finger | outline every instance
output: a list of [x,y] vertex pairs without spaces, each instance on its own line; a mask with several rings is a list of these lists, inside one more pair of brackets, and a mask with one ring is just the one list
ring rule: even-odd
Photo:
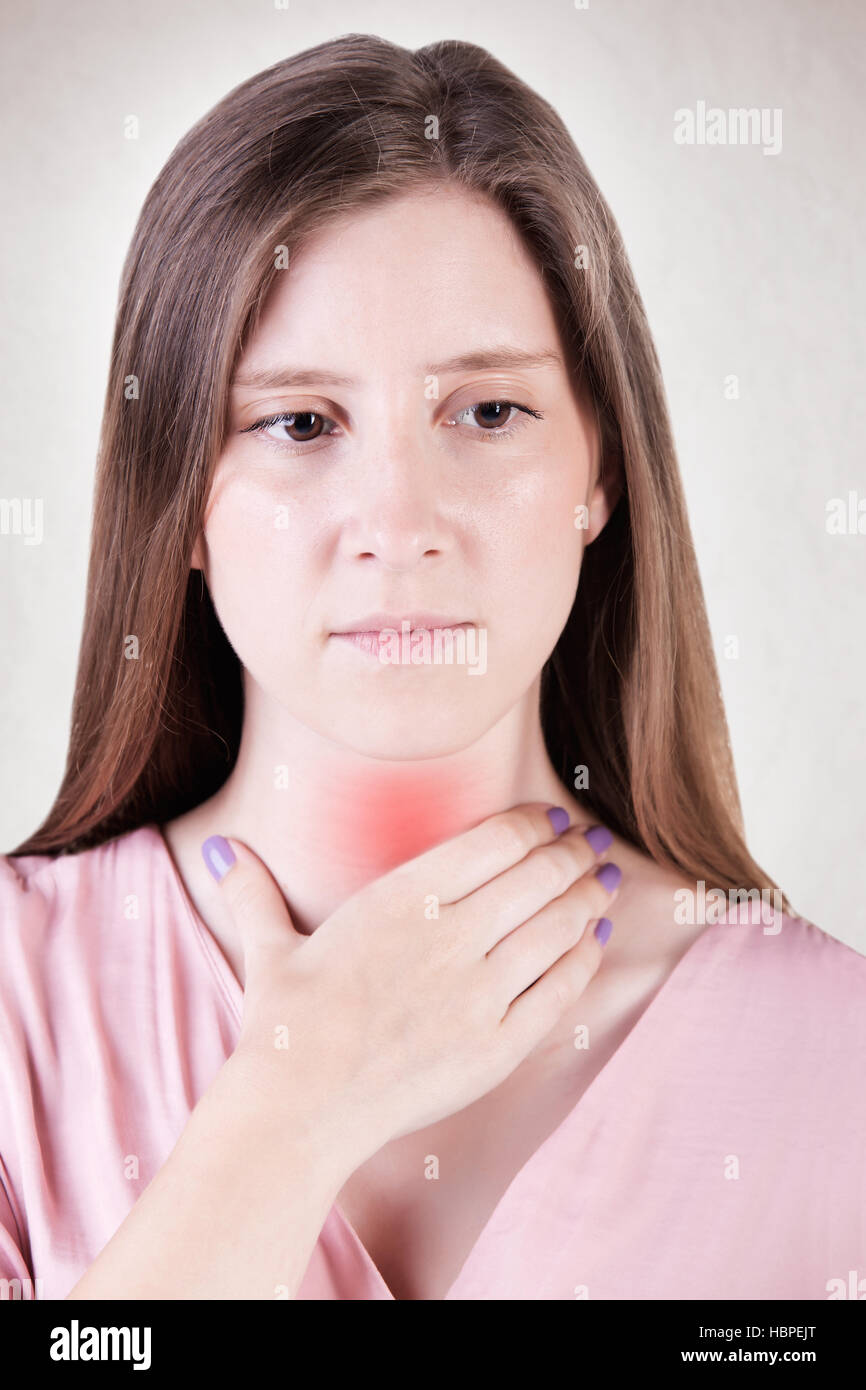
[[550,808],[545,802],[522,804],[491,816],[470,829],[434,847],[392,871],[396,877],[411,875],[430,885],[428,892],[436,894],[440,902],[448,904],[458,901],[522,859],[532,850],[555,839],[568,825],[568,817],[563,808]]
[[569,889],[498,943],[487,955],[488,966],[493,972],[493,988],[497,998],[501,999],[503,1013],[509,1004],[537,981],[566,953],[582,940],[588,922],[597,920],[606,913],[617,894],[621,877],[618,866],[608,862],[595,874],[584,875]]
[[[610,934],[610,919],[604,918],[588,924],[579,942],[564,954],[534,983],[512,1001],[500,1025],[507,1041],[525,1055],[549,1034],[566,1010],[578,1001],[597,972],[603,959],[604,945]],[[603,926],[602,939],[595,933]]]
[[455,907],[457,919],[467,922],[481,952],[488,952],[514,928],[529,921],[549,903],[566,892],[576,880],[596,866],[613,842],[612,834],[603,827],[595,826],[586,831],[570,828],[552,842],[535,848],[523,859],[460,901]]
[[211,835],[202,846],[202,853],[209,870],[217,881],[242,945],[246,969],[253,955],[270,947],[285,947],[298,945],[305,939],[295,929],[288,906],[278,885],[264,863],[241,841]]

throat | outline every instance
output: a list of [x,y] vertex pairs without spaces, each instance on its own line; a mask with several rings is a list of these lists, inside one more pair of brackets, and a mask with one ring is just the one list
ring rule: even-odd
[[422,764],[409,768],[400,767],[379,769],[375,777],[357,773],[341,780],[339,796],[329,797],[329,813],[337,856],[349,869],[361,870],[370,880],[460,833],[484,814],[476,810],[477,796],[468,790],[461,777],[438,768],[425,771]]

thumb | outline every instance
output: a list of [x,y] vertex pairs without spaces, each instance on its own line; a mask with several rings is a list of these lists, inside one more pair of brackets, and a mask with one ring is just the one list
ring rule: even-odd
[[202,854],[209,870],[217,881],[239,935],[247,969],[251,952],[271,946],[293,949],[306,939],[295,929],[288,906],[278,885],[267,867],[257,855],[240,841],[214,834],[202,843]]

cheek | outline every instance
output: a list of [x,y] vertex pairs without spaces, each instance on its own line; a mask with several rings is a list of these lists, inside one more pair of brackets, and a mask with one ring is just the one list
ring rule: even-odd
[[295,611],[301,612],[309,598],[309,567],[303,530],[289,508],[249,486],[238,483],[223,489],[212,503],[204,529],[207,552],[207,580],[216,611],[229,639],[240,655],[243,645],[260,645],[261,633],[277,644],[282,633],[294,625]]
[[551,633],[558,637],[573,603],[581,564],[584,532],[574,527],[575,507],[583,500],[577,470],[558,467],[546,460],[542,466],[525,474],[508,485],[497,510],[496,524],[486,533],[496,575],[491,596],[495,608],[509,619],[533,648],[548,643]]

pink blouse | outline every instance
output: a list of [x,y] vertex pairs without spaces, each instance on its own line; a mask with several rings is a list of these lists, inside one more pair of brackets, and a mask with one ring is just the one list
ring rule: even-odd
[[[769,927],[742,909],[705,928],[571,1112],[515,1175],[448,1292],[448,1300],[826,1299],[866,1289],[866,1205],[866,957],[804,920],[776,916]],[[0,857],[0,1297],[64,1298],[100,1252],[172,1149],[195,1104],[233,1049],[240,1029],[242,991],[218,944],[194,909],[157,826],[152,823],[79,855]],[[392,1299],[392,1294],[348,1219],[332,1205],[297,1296],[302,1299]]]

